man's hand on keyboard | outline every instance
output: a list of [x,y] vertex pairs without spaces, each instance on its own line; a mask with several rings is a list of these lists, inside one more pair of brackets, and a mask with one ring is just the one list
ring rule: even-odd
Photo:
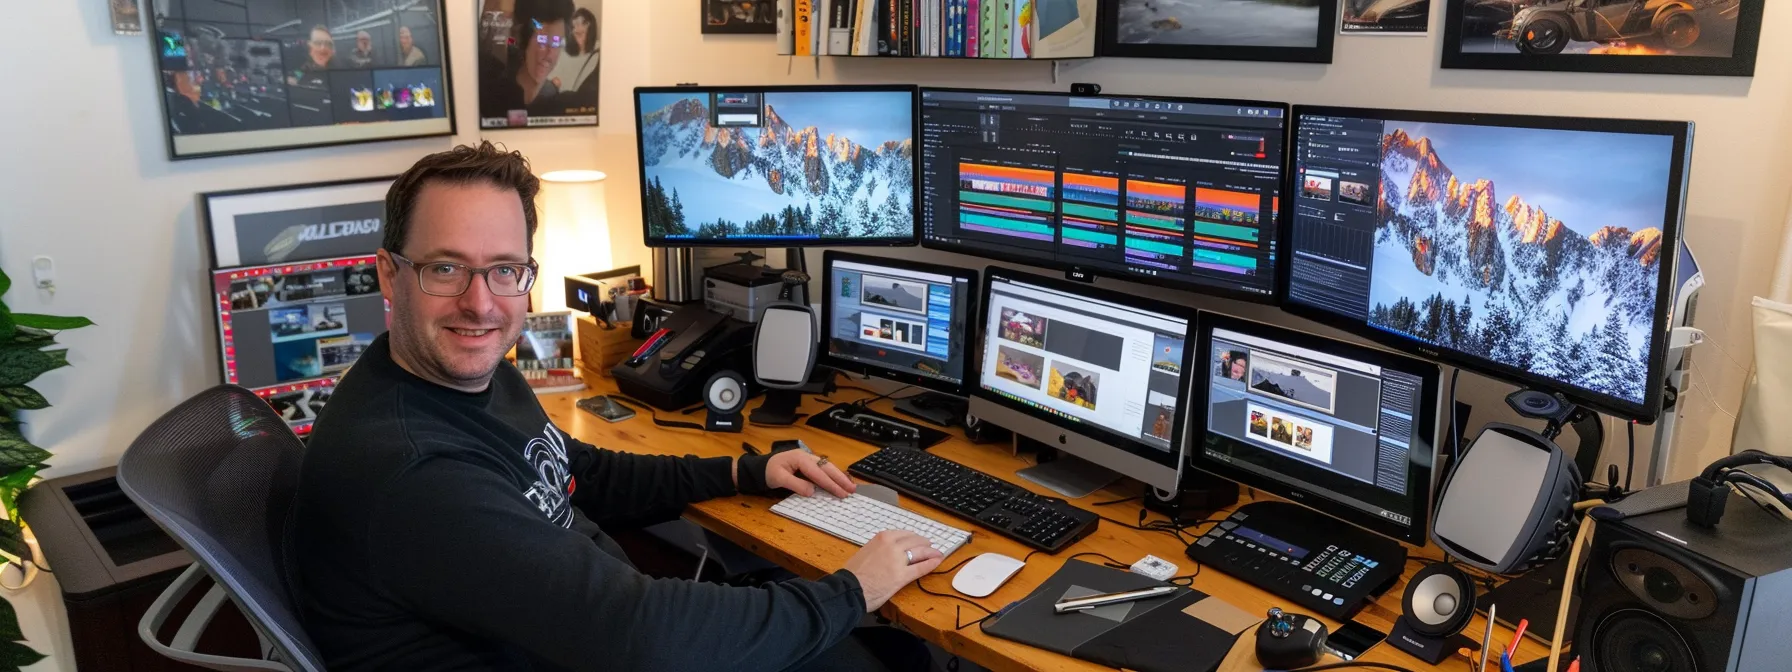
[[[868,613],[878,610],[901,588],[936,569],[943,560],[942,554],[933,548],[929,540],[911,532],[899,530],[887,530],[876,535],[847,561],[844,568],[855,576],[861,585]],[[909,557],[912,553],[914,564],[909,564]]]
[[815,495],[815,485],[819,485],[827,492],[839,498],[847,497],[856,490],[856,485],[836,466],[830,463],[819,464],[823,458],[803,450],[786,450],[771,457],[766,465],[765,482],[768,487],[785,489],[804,496]]

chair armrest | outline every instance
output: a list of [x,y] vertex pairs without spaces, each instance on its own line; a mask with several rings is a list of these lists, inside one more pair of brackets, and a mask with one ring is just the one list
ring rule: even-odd
[[292,672],[291,668],[279,662],[205,654],[193,650],[200,635],[227,598],[222,586],[214,585],[185,618],[170,645],[161,643],[156,635],[172,615],[178,604],[207,576],[200,563],[195,562],[161,593],[139,621],[138,632],[143,642],[153,650],[167,658],[221,672]]

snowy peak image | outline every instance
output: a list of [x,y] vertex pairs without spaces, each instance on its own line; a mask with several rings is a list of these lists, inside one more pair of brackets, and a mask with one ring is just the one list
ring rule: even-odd
[[[1444,125],[1431,125],[1438,138],[1391,125],[1383,137],[1374,280],[1369,303],[1371,324],[1587,389],[1641,403],[1663,244],[1660,222],[1665,203],[1669,141],[1643,136],[1581,133],[1599,137],[1551,152],[1550,143],[1531,137],[1529,147],[1515,147],[1520,139],[1466,133]],[[1585,177],[1624,171],[1585,153],[1590,145],[1610,155],[1639,156],[1660,150],[1661,180]],[[1503,133],[1536,132],[1523,129],[1498,129]]]
[[818,114],[826,124],[798,126],[779,113],[775,94],[764,105],[758,127],[712,127],[703,97],[680,98],[646,112],[641,120],[648,192],[645,214],[651,235],[906,236],[913,230],[913,145],[907,125],[891,129],[875,142],[865,144],[826,127],[860,126],[846,114]]

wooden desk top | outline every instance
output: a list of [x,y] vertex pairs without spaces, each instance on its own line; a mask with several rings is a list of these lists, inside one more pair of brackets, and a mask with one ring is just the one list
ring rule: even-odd
[[[748,424],[742,434],[717,433],[657,427],[644,410],[629,420],[612,424],[576,408],[576,399],[615,391],[612,380],[587,374],[588,391],[540,396],[545,410],[557,425],[579,439],[607,449],[640,453],[739,457],[743,440],[765,451],[775,440],[798,439],[843,468],[875,451],[875,447],[799,424],[789,427],[759,427]],[[769,511],[774,498],[739,496],[694,504],[684,517],[799,575],[816,579],[840,568],[858,547]],[[900,591],[879,613],[952,653],[994,670],[1100,670],[1109,668],[981,633],[977,626],[954,629],[956,600],[929,595],[911,586]],[[1177,564],[1184,575],[1195,569],[1184,553],[1186,545],[1167,532],[1134,530],[1104,521],[1094,533],[1056,555],[1037,554],[994,595],[972,601],[994,610],[1027,596],[1076,552],[1099,552],[1128,564],[1150,553]],[[950,439],[928,451],[1042,494],[1056,495],[1013,474],[1031,463],[1002,444],[972,445],[959,430]],[[942,569],[987,551],[1023,558],[1030,548],[985,530],[975,523],[904,497],[901,505],[936,520],[974,532],[970,541],[947,559]],[[1192,587],[1256,615],[1288,602],[1219,571],[1202,570]],[[1118,486],[1072,502],[1109,519],[1135,523],[1140,509],[1135,503],[1093,508],[1090,503],[1138,496],[1140,484],[1123,479]],[[1356,615],[1356,620],[1388,633],[1398,615],[1406,580],[1419,567],[1410,562],[1402,581]],[[1416,670],[1448,669],[1455,672],[1466,668],[1458,657],[1433,667],[1382,643],[1361,658]],[[1258,670],[1248,630],[1220,668],[1225,671]],[[807,396],[800,411],[813,414],[835,403],[870,397],[862,392],[842,390],[826,400]],[[920,579],[932,591],[952,594],[951,575],[939,574]],[[1516,658],[1527,661],[1547,655],[1547,647],[1527,638]],[[1513,637],[1508,628],[1496,627],[1495,644],[1502,647]],[[701,412],[686,417],[661,411],[662,419],[702,422]],[[1478,615],[1465,633],[1478,638],[1486,622]],[[975,620],[984,614],[964,606],[963,621]],[[887,399],[871,408],[893,414]],[[1434,546],[1416,554],[1438,558]],[[1334,630],[1339,623],[1321,618]]]

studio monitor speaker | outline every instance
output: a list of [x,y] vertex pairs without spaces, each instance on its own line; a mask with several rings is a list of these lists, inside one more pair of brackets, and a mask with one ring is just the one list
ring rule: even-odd
[[745,378],[733,371],[724,370],[713,375],[703,386],[703,397],[707,412],[705,430],[715,432],[740,432],[742,428],[742,411],[748,399],[748,390]]
[[1585,563],[1581,611],[1573,632],[1574,651],[1587,672],[1745,672],[1792,669],[1792,525],[1732,493],[1728,514],[1715,529],[1707,529],[1689,522],[1683,510],[1673,509],[1616,520],[1604,519],[1597,525]]

